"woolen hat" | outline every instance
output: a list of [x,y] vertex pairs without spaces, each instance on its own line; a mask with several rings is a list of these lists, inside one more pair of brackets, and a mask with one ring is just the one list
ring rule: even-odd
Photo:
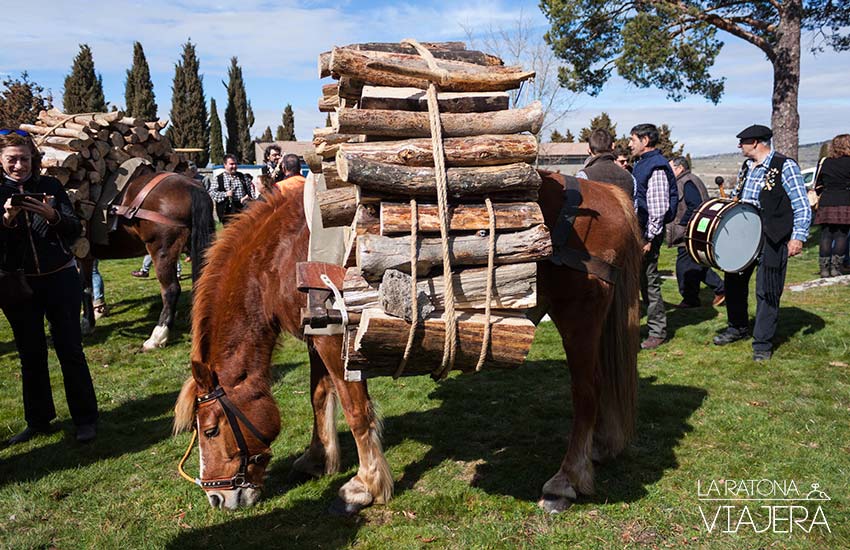
[[770,139],[773,135],[772,131],[769,127],[761,125],[752,125],[739,132],[736,137],[739,139]]

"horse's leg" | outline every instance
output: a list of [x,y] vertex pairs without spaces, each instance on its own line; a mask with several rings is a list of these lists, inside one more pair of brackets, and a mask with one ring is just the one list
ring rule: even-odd
[[331,508],[331,512],[352,514],[374,503],[382,504],[391,499],[393,492],[393,478],[384,454],[381,441],[381,423],[373,407],[365,382],[345,382],[344,377],[344,367],[341,355],[341,336],[332,337],[314,337],[314,344],[334,384],[348,424],[354,437],[358,451],[359,465],[357,474],[339,489],[339,499]]
[[160,284],[163,307],[157,324],[154,328],[150,337],[143,344],[143,350],[148,351],[164,346],[168,341],[170,329],[172,328],[175,316],[177,304],[181,291],[176,271],[177,262],[186,240],[185,236],[168,242],[164,242],[155,250],[149,249],[155,261],[156,276]]
[[87,258],[78,260],[79,266],[79,274],[83,291],[82,308],[82,314],[80,323],[82,335],[88,335],[93,333],[96,322],[94,314],[93,301],[93,287],[92,283],[93,261],[93,257],[89,256]]
[[571,280],[562,282],[564,288],[568,288],[574,299],[553,300],[550,315],[561,335],[571,375],[571,392],[573,404],[573,420],[567,452],[557,473],[544,484],[539,505],[551,513],[566,510],[579,493],[593,494],[593,467],[591,458],[594,428],[599,410],[600,340],[607,311],[613,295],[613,289],[606,284],[575,272],[566,276]]
[[313,427],[313,433],[309,447],[305,451],[293,464],[294,471],[312,477],[319,477],[326,474],[334,474],[339,471],[340,463],[340,457],[336,418],[336,396],[333,382],[321,358],[309,339],[308,350],[310,359],[311,379],[311,402],[314,416]]

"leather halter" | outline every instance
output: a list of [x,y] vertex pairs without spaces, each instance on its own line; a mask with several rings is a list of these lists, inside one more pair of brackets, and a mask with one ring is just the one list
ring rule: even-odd
[[164,172],[155,175],[142,189],[134,198],[130,205],[120,205],[111,207],[111,212],[131,221],[135,218],[141,218],[161,224],[180,227],[187,227],[184,223],[174,220],[155,211],[141,208],[144,201],[152,190],[164,180],[169,177],[178,174],[171,172]]
[[[240,463],[238,471],[229,478],[207,479],[195,478],[193,479],[183,472],[183,467],[193,447],[197,429],[189,448],[180,463],[178,469],[181,475],[200,486],[204,490],[217,490],[221,489],[230,490],[240,488],[258,488],[255,484],[247,481],[247,469],[250,464],[257,464],[263,459],[271,456],[270,448],[271,440],[262,434],[230,400],[221,386],[217,386],[212,392],[196,398],[196,407],[218,400],[227,418],[238,447]],[[265,445],[265,450],[255,455],[250,455],[246,441],[239,424],[239,420],[253,434],[255,438]]]

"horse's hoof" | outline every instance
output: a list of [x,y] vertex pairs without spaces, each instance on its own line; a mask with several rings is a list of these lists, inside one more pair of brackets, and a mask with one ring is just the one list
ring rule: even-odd
[[347,517],[354,516],[367,506],[355,503],[348,503],[337,497],[331,504],[327,510],[330,515]]
[[566,497],[549,494],[544,494],[542,498],[538,502],[538,504],[542,509],[551,514],[560,513],[567,510],[572,505],[572,501]]

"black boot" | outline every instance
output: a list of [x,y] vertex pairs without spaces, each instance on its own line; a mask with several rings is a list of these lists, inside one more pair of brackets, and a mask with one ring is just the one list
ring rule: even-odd
[[832,256],[819,256],[818,261],[819,262],[820,274],[819,272],[821,278],[827,278],[831,276]]

